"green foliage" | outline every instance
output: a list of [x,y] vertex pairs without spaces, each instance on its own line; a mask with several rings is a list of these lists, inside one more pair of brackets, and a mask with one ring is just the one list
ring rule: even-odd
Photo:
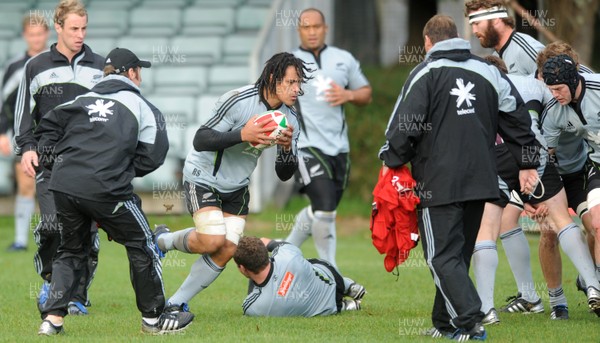
[[[339,227],[356,226],[360,229],[353,232],[339,232],[337,260],[341,273],[364,285],[368,292],[363,301],[363,310],[328,317],[308,318],[246,318],[242,316],[241,305],[247,291],[247,281],[231,263],[214,283],[190,302],[191,309],[197,317],[184,334],[160,337],[149,337],[140,332],[141,319],[136,307],[134,294],[129,279],[129,270],[125,249],[115,242],[107,242],[105,233],[101,233],[102,238],[99,267],[90,292],[92,306],[88,317],[65,317],[65,335],[55,338],[63,342],[144,342],[148,341],[199,342],[431,342],[431,338],[424,338],[418,334],[431,326],[430,313],[434,292],[434,286],[420,246],[413,250],[409,259],[399,269],[399,277],[386,272],[383,266],[383,258],[372,245],[367,219],[347,218],[337,222]],[[563,255],[563,287],[568,298],[571,320],[558,322],[549,320],[548,299],[537,258],[538,235],[529,235],[532,262],[536,287],[546,305],[546,312],[538,315],[500,314],[501,325],[488,328],[489,340],[496,342],[554,342],[558,341],[599,342],[598,317],[588,311],[585,297],[576,290],[574,283],[577,274],[568,259]],[[14,222],[13,217],[0,217],[0,240],[4,245],[0,251],[0,267],[2,271],[2,282],[0,286],[0,333],[0,342],[26,342],[38,340],[37,330],[41,321],[35,303],[35,297],[41,285],[40,278],[35,274],[32,261],[33,246],[25,253],[8,253],[3,249],[11,242]],[[183,281],[198,256],[171,251],[163,261],[163,276],[167,296],[172,295]],[[246,235],[281,237],[286,234],[273,225],[276,220],[293,221],[294,210],[266,210],[258,216],[250,214]],[[504,298],[517,291],[502,248],[499,244],[499,267],[497,275],[495,303],[498,307],[504,304]],[[166,222],[175,230],[191,226],[190,216],[163,216],[149,218],[151,225]],[[310,239],[302,246],[306,257],[313,257],[317,255]]]
[[352,167],[350,176],[349,185],[346,195],[350,197],[356,197],[370,204],[372,197],[371,193],[377,180],[379,170],[381,166],[381,162],[378,157],[378,151],[385,142],[385,132],[391,112],[408,74],[412,68],[403,66],[390,68],[372,67],[362,68],[373,89],[373,100],[369,105],[362,107],[347,105],[345,109],[346,117],[349,127],[349,131]]

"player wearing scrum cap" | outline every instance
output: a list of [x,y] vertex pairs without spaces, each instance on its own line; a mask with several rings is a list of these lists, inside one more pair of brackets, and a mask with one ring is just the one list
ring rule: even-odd
[[[492,48],[506,63],[509,74],[534,76],[537,70],[536,56],[545,46],[530,36],[515,31],[514,19],[509,16],[502,0],[470,0],[465,5],[465,13],[468,17],[474,34],[478,37],[483,47]],[[518,288],[518,295],[506,299],[510,302],[501,309],[507,312],[537,312],[540,308],[536,305],[540,299],[533,280],[530,263],[529,245],[518,220],[523,209],[523,201],[512,195],[511,206],[506,207],[503,213],[500,236]],[[585,160],[585,143],[578,137],[568,132],[561,134],[560,145],[555,148],[552,159],[558,162],[557,168],[565,184],[569,206],[585,220],[586,206],[579,201],[586,197],[579,187],[582,181],[581,169]],[[552,310],[551,319],[568,319],[567,301],[561,285],[562,266],[557,237],[552,230],[543,229],[541,233],[539,252],[540,261],[548,287],[548,291]],[[583,221],[590,238],[592,230],[588,220]],[[581,65],[581,72],[592,72],[589,68]],[[543,104],[552,97],[548,93]],[[542,222],[542,228],[547,227],[547,223]]]
[[253,123],[257,115],[268,110],[279,110],[286,115],[288,126],[276,140],[277,150],[275,169],[279,178],[285,181],[292,177],[297,167],[297,141],[299,133],[296,114],[293,108],[298,96],[302,95],[301,84],[307,80],[307,70],[302,60],[288,53],[278,53],[269,59],[256,83],[227,92],[218,101],[208,122],[199,128],[194,138],[194,149],[189,152],[184,165],[184,185],[187,208],[193,219],[194,227],[170,233],[165,225],[157,227],[155,234],[159,255],[174,249],[187,253],[202,254],[193,265],[187,278],[168,302],[185,310],[187,304],[193,297],[211,284],[220,274],[235,252],[237,244],[244,231],[250,195],[248,189],[249,179],[263,151],[254,147],[248,143],[270,144],[270,139],[266,132],[273,130]]
[[[568,125],[567,130],[557,129],[553,120],[547,116],[549,109],[556,105],[556,99],[550,98],[546,105],[546,109],[542,114],[541,120],[544,134],[550,147],[550,153],[554,152],[558,170],[565,186],[569,205],[577,214],[586,228],[588,245],[595,261],[596,276],[600,281],[600,238],[595,233],[591,222],[592,218],[587,206],[586,175],[588,168],[587,163],[589,146],[586,141],[572,129],[572,125]],[[593,73],[590,69],[579,63],[578,55],[568,43],[558,41],[549,44],[539,53],[536,62],[538,70],[537,75],[541,79],[543,66],[549,58],[563,54],[567,55],[573,59],[580,74],[589,74]],[[578,276],[576,283],[577,289],[586,294],[583,280]],[[544,240],[547,244],[546,249],[552,249],[552,240]],[[567,108],[568,111],[575,113],[575,108]],[[551,265],[560,262],[557,258]]]
[[[581,232],[568,213],[566,205],[567,201],[561,180],[553,163],[548,162],[546,142],[540,131],[538,113],[541,111],[545,85],[539,80],[529,77],[517,75],[507,75],[523,100],[532,120],[532,131],[536,133],[536,139],[541,145],[540,153],[541,161],[538,173],[541,179],[536,190],[531,197],[522,195],[531,206],[537,208],[541,205],[547,207],[549,218],[554,225],[550,228],[558,237],[560,245],[576,267],[584,279],[593,284],[595,289],[600,286],[596,279],[590,254],[584,242]],[[496,148],[498,172],[500,179],[500,187],[503,192],[501,200],[486,204],[482,222],[473,253],[474,272],[477,282],[477,287],[482,303],[482,311],[487,314],[482,323],[498,323],[498,318],[493,307],[493,294],[496,268],[498,259],[495,244],[498,237],[503,209],[509,202],[509,191],[516,191],[518,187],[517,177],[518,173],[518,167],[503,144],[498,144]],[[588,300],[590,307],[594,309],[599,306],[600,298],[591,288],[588,292]],[[501,59],[494,56],[489,56],[485,58],[502,71],[506,73],[506,67]],[[543,312],[543,306],[539,299],[529,312]]]
[[[591,149],[588,155],[587,190],[587,206],[590,212],[592,225],[598,238],[598,230],[600,226],[600,198],[599,193],[600,183],[597,179],[597,171],[600,160],[600,129],[597,124],[597,110],[600,105],[600,74],[581,74],[577,72],[577,63],[573,58],[567,55],[559,55],[548,58],[543,66],[542,77],[556,101],[549,104],[544,115],[544,127],[547,132],[546,135],[550,137],[549,143],[555,141],[562,131],[570,131],[584,138],[587,142]],[[588,284],[582,284],[584,289]]]
[[[41,152],[34,136],[35,127],[43,115],[57,106],[87,92],[101,80],[104,59],[93,52],[91,48],[84,43],[87,31],[88,16],[84,5],[78,0],[61,0],[54,10],[54,27],[57,33],[57,43],[53,44],[48,51],[42,52],[28,61],[19,88],[15,110],[15,138],[17,155],[22,155],[21,162],[22,169],[27,176],[36,179],[36,195],[40,209],[40,221],[33,233],[38,248],[33,260],[36,271],[44,281],[37,303],[41,306],[47,298],[52,271],[52,262],[55,256],[60,239],[60,227],[57,220],[53,197],[48,188],[52,172],[44,167],[38,156]],[[99,242],[96,225],[93,225],[89,256],[86,269],[83,273],[77,291],[73,295],[69,309],[70,314],[88,314],[89,299],[86,292],[90,286],[98,264]]]
[[183,330],[193,319],[194,315],[165,306],[165,299],[160,259],[155,250],[152,233],[141,207],[141,199],[133,193],[132,179],[152,172],[163,164],[169,147],[164,118],[160,111],[141,96],[139,87],[141,83],[141,69],[150,67],[150,61],[141,61],[129,50],[116,48],[108,54],[104,71],[105,77],[89,92],[78,97],[73,101],[57,107],[44,115],[36,131],[40,146],[48,148],[43,150],[42,161],[52,172],[49,188],[53,193],[61,227],[61,241],[54,264],[48,300],[40,307],[43,321],[39,330],[39,335],[53,335],[61,332],[69,301],[79,280],[77,276],[85,269],[91,234],[90,227],[92,220],[97,221],[113,240],[125,246],[130,266],[130,279],[136,295],[136,302],[142,317],[142,332],[160,334]]
[[245,316],[301,316],[308,317],[330,315],[343,311],[360,310],[362,297],[367,293],[362,285],[355,283],[352,279],[342,276],[337,269],[328,262],[320,259],[305,259],[300,249],[286,242],[279,242],[264,238],[260,239],[256,237],[242,237],[233,258],[240,272],[250,280],[250,286],[249,293],[242,306]]
[[[410,162],[414,179],[423,186],[423,192],[419,192],[418,223],[424,253],[436,287],[432,318],[435,329],[430,334],[435,337],[448,336],[456,340],[485,339],[487,333],[480,323],[484,316],[481,310],[481,301],[469,275],[470,262],[485,203],[500,198],[496,164],[493,154],[496,131],[502,134],[509,150],[519,167],[519,190],[531,194],[537,183],[539,162],[534,135],[531,131],[531,120],[520,98],[504,75],[495,68],[471,55],[469,42],[459,38],[453,18],[437,15],[428,20],[423,31],[426,54],[425,61],[412,70],[393,110],[386,134],[386,144],[381,148],[379,156],[389,168],[396,168]],[[407,114],[423,114],[421,124],[429,123],[430,130],[406,127]]]

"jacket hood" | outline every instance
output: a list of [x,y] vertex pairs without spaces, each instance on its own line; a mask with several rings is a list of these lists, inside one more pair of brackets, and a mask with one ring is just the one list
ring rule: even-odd
[[471,46],[469,42],[463,39],[459,38],[452,38],[436,43],[426,55],[426,60],[434,60],[438,59],[443,58],[449,59],[455,61],[465,61],[471,57],[471,51],[470,53]]
[[106,94],[115,93],[121,91],[130,91],[140,93],[139,87],[134,84],[131,80],[126,77],[119,75],[107,75],[96,85],[90,90],[93,92],[99,94]]

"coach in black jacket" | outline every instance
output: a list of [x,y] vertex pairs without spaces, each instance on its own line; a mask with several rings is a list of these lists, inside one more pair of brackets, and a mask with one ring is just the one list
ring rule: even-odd
[[386,166],[395,167],[411,162],[413,176],[418,184],[416,192],[421,201],[419,209],[419,226],[425,257],[432,273],[437,289],[432,316],[435,336],[445,335],[456,339],[485,338],[486,332],[480,324],[484,314],[480,311],[481,303],[476,290],[468,275],[469,264],[485,202],[499,197],[494,148],[496,132],[500,132],[522,169],[520,179],[523,190],[530,193],[537,180],[537,173],[534,168],[539,164],[536,154],[537,149],[529,115],[522,106],[522,101],[508,80],[493,67],[471,54],[469,42],[458,38],[456,26],[450,17],[438,15],[429,20],[424,29],[426,60],[413,70],[405,84],[395,108],[386,133],[387,142],[379,153]]
[[129,259],[131,280],[136,294],[137,306],[142,315],[142,330],[151,333],[181,329],[190,323],[193,317],[190,313],[173,312],[165,308],[165,302],[160,261],[154,250],[152,233],[141,207],[140,199],[134,194],[131,182],[134,177],[148,174],[163,164],[169,147],[164,118],[161,112],[140,95],[141,67],[150,67],[150,62],[139,60],[130,50],[117,48],[108,54],[104,71],[105,77],[89,92],[78,97],[73,101],[57,107],[43,117],[36,131],[36,135],[45,166],[52,170],[50,189],[53,193],[61,229],[61,242],[54,262],[49,297],[41,307],[43,321],[39,333],[47,336],[61,332],[63,319],[67,312],[68,301],[83,267],[90,240],[90,224],[93,219],[117,242],[125,245]]

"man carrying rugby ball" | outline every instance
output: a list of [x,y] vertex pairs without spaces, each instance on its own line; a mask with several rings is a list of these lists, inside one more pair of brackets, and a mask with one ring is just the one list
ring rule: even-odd
[[[227,92],[217,101],[212,118],[197,131],[193,143],[194,148],[186,158],[183,172],[186,203],[194,222],[194,227],[174,232],[162,225],[155,230],[155,242],[161,256],[174,249],[184,252],[201,254],[200,258],[192,265],[190,273],[178,290],[168,301],[169,305],[179,306],[181,310],[186,310],[188,302],[198,293],[207,287],[217,278],[236,251],[237,244],[243,233],[249,202],[249,179],[256,166],[264,145],[277,144],[276,174],[283,182],[293,176],[297,168],[297,150],[296,143],[299,133],[296,114],[292,108],[298,96],[302,95],[301,84],[307,80],[308,70],[302,60],[289,53],[279,53],[267,61],[261,75],[256,83]],[[273,140],[268,134],[274,129],[268,125],[269,120],[254,124],[257,114],[276,109],[286,116],[287,128]]]

